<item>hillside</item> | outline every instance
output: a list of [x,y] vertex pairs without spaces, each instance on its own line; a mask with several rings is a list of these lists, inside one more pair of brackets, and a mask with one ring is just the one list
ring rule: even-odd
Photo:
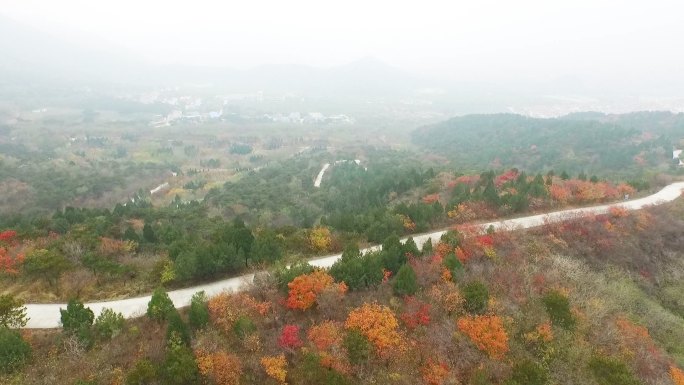
[[644,112],[621,115],[610,115],[588,113],[574,114],[559,118],[543,119],[510,114],[482,115],[470,115],[454,118],[438,124],[421,127],[413,132],[413,142],[427,151],[445,157],[456,165],[465,169],[478,170],[489,167],[517,167],[532,171],[565,170],[571,173],[585,172],[590,174],[631,176],[640,175],[647,171],[667,171],[672,169],[672,148],[680,144],[684,137],[684,114],[673,114],[666,112]]
[[23,332],[34,354],[18,372],[0,379],[6,384],[117,384],[363,384],[382,383],[405,384],[681,384],[684,362],[683,245],[680,230],[684,224],[684,202],[680,201],[632,213],[614,209],[610,214],[550,225],[530,231],[498,232],[481,236],[469,235],[467,226],[444,236],[441,242],[421,251],[387,238],[384,251],[361,257],[351,244],[340,261],[326,272],[301,265],[258,279],[247,293],[221,295],[207,300],[197,296],[191,308],[177,313],[166,306],[163,291],[157,291],[147,316],[126,322],[111,314],[94,320],[74,301],[64,315],[65,331]]

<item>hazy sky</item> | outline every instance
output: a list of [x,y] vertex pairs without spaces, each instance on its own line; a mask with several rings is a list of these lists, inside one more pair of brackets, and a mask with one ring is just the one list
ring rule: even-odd
[[610,1],[598,0],[439,1],[425,0],[408,2],[379,0],[311,1],[290,0],[158,1],[132,0],[0,0],[0,13],[47,31],[105,40],[125,48],[155,63],[171,63],[217,65],[240,67],[274,63],[297,63],[323,66],[341,64],[366,56],[372,56],[401,68],[442,73],[457,77],[549,76],[656,77],[678,72],[684,65],[684,2],[673,0]]

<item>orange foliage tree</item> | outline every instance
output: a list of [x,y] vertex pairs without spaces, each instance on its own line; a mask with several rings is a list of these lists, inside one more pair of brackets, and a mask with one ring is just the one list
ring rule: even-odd
[[430,194],[425,196],[422,198],[422,202],[427,204],[431,204],[435,202],[438,202],[440,197],[439,193],[433,193],[435,194]]
[[413,231],[416,229],[416,225],[411,218],[405,215],[401,214],[400,213],[399,217],[405,230],[411,232],[409,231]]
[[524,334],[523,336],[527,341],[532,342],[551,342],[554,337],[552,329],[551,322],[547,321],[537,326],[534,330]]
[[234,324],[240,317],[245,316],[254,317],[266,315],[272,306],[269,302],[261,302],[244,293],[222,293],[208,300],[208,306],[210,318],[213,324],[226,333],[232,332]]
[[235,355],[224,352],[207,353],[200,351],[196,353],[196,361],[200,372],[204,377],[209,379],[214,383],[218,385],[238,385],[243,371],[240,359]]
[[385,355],[391,349],[396,348],[402,345],[402,338],[398,330],[398,322],[394,314],[388,307],[379,305],[376,303],[364,303],[363,305],[352,310],[349,314],[345,323],[345,328],[350,329],[358,329],[375,347],[379,355]]
[[136,242],[127,240],[119,240],[111,238],[105,237],[101,237],[100,240],[99,251],[103,254],[109,256],[118,256],[132,253],[138,246]]
[[677,385],[684,385],[684,371],[673,365],[671,365],[669,369],[670,375],[674,384]]
[[423,381],[426,385],[440,385],[444,384],[448,376],[449,372],[449,367],[445,363],[429,360],[421,369]]
[[288,284],[289,292],[286,302],[286,306],[291,309],[305,310],[313,306],[316,301],[318,294],[327,289],[333,289],[341,294],[347,293],[347,286],[343,283],[335,284],[333,277],[323,270],[317,270],[311,273],[300,275]]
[[287,385],[286,380],[287,372],[286,365],[287,367],[287,362],[284,354],[281,354],[277,356],[265,356],[261,358],[260,362],[266,373],[270,377],[276,380],[280,385]]
[[569,189],[564,186],[558,184],[554,184],[549,187],[549,193],[552,199],[559,202],[563,204],[567,203],[570,199],[572,195]]
[[338,323],[331,321],[325,321],[325,322],[312,326],[307,333],[307,337],[320,353],[321,365],[332,369],[341,373],[348,373],[350,368],[343,346],[343,335],[341,327]]
[[447,212],[448,217],[460,223],[470,222],[477,219],[492,218],[496,217],[496,211],[491,208],[485,201],[466,201],[456,206],[451,210]]
[[478,316],[467,316],[458,319],[457,323],[458,329],[469,337],[478,348],[486,353],[493,358],[502,358],[505,353],[509,351],[508,341],[508,337],[504,328],[503,323],[500,317],[493,315],[482,315]]
[[652,378],[657,376],[662,367],[667,367],[667,357],[658,346],[652,338],[647,328],[643,326],[636,324],[625,318],[621,317],[616,320],[616,325],[620,333],[620,347],[623,354],[630,358],[636,370],[636,373],[643,378]]
[[312,326],[307,333],[307,337],[318,350],[324,351],[330,349],[331,347],[338,346],[342,343],[343,337],[339,325],[332,321],[325,321],[325,322]]

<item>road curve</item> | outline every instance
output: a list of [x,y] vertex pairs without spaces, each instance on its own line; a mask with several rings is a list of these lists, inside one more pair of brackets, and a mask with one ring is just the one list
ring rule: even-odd
[[[557,222],[569,218],[588,215],[606,213],[610,207],[620,207],[630,210],[637,210],[650,205],[656,205],[672,201],[681,196],[684,190],[684,182],[677,182],[669,185],[653,195],[638,199],[610,204],[574,209],[563,210],[544,214],[490,222],[478,225],[482,231],[490,226],[496,229],[505,229],[528,228],[539,226],[549,222]],[[191,287],[167,292],[176,307],[183,307],[188,305],[193,294],[199,291],[204,291],[209,297],[224,291],[237,291],[247,283],[252,282],[254,273]],[[65,308],[67,304],[26,304],[29,321],[26,328],[55,328],[60,327],[60,308]],[[142,316],[145,312],[151,296],[144,296],[119,300],[89,303],[85,305],[92,309],[96,316],[100,314],[103,308],[109,308],[121,313],[127,318]],[[414,236],[414,240],[419,248],[430,238],[435,243],[447,230],[443,230]],[[311,260],[309,264],[319,267],[330,267],[342,254],[337,254]],[[362,251],[378,250],[381,246],[373,246]]]
[[317,176],[314,182],[314,187],[319,188],[321,184],[323,176],[326,171],[330,166],[330,163],[325,163],[320,171]]

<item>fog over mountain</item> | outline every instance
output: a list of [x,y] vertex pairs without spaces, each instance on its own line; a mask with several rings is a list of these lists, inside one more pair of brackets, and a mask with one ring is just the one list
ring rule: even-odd
[[431,1],[420,7],[383,3],[364,5],[356,2],[327,8],[313,2],[299,1],[286,6],[263,1],[231,7],[203,0],[189,7],[180,3],[100,4],[71,0],[55,4],[36,1],[10,1],[0,7],[0,69],[3,82],[39,85],[43,82],[66,85],[124,85],[128,87],[195,85],[217,87],[228,92],[277,92],[320,97],[392,99],[430,95],[430,102],[464,100],[476,104],[488,104],[488,108],[466,107],[458,113],[507,111],[525,113],[541,104],[565,112],[593,109],[616,112],[646,109],[682,110],[684,78],[678,69],[684,55],[676,46],[684,28],[676,19],[680,7],[676,2],[658,1],[645,6],[635,3],[585,2],[551,5],[528,0],[525,7],[490,3],[477,5],[455,4],[449,7]]

